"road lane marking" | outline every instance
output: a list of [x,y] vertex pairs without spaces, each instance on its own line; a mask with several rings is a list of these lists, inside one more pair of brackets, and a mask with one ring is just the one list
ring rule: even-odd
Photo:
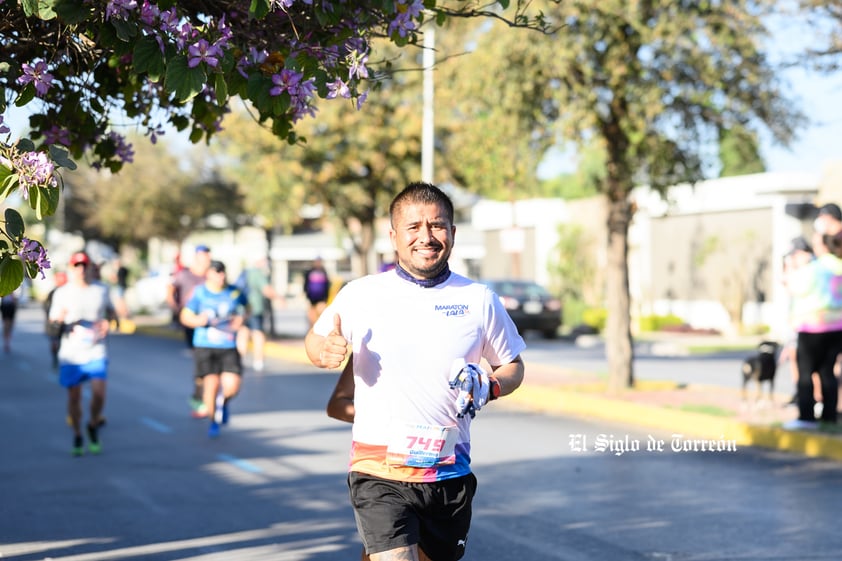
[[256,474],[258,473],[262,473],[262,469],[255,465],[245,460],[243,460],[227,454],[219,454],[217,458],[247,472]]
[[141,422],[148,427],[156,431],[164,434],[168,434],[172,432],[172,429],[168,426],[160,422],[148,417],[141,417]]

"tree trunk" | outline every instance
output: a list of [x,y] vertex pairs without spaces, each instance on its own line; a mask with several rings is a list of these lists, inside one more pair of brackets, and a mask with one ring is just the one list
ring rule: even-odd
[[[274,237],[272,228],[265,228],[264,231],[267,244],[266,257],[268,272],[269,284],[274,288],[273,263],[271,255],[272,253],[272,242]],[[266,313],[263,318],[265,322],[268,315],[269,327],[269,333],[272,338],[278,337],[277,336],[274,314],[273,300],[269,298],[264,298]]]
[[629,279],[628,270],[628,232],[631,215],[631,209],[626,197],[619,200],[609,200],[608,217],[607,224],[608,228],[606,285],[607,293],[606,353],[608,364],[608,392],[614,394],[634,385],[633,364],[633,344],[631,334]]

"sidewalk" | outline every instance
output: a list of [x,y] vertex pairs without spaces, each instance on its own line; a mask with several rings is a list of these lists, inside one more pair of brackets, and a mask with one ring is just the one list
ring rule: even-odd
[[[781,424],[798,416],[796,407],[786,405],[791,396],[776,394],[773,402],[744,403],[739,390],[715,386],[695,385],[680,386],[674,382],[638,382],[635,389],[625,391],[617,396],[608,396],[605,391],[604,382],[595,374],[542,364],[527,364],[525,382],[518,390],[495,405],[553,414],[570,415],[588,419],[597,419],[659,430],[712,442],[729,441],[739,446],[755,446],[842,461],[842,426],[838,432],[788,431],[781,429]],[[310,365],[304,350],[303,339],[298,337],[267,340],[266,355],[279,359]],[[182,337],[180,332],[164,325],[137,318],[138,332],[155,335]],[[663,342],[672,353],[682,353],[682,338],[676,338],[671,342]],[[748,394],[754,395],[754,386]]]

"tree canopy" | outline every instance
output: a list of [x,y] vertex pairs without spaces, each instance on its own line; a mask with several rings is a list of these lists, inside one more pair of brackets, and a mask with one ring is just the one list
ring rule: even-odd
[[[484,16],[504,20],[514,26],[544,28],[542,14],[529,15],[527,0],[518,0],[511,9],[509,0],[482,3],[471,0],[360,0],[258,0],[235,2],[228,0],[176,1],[96,0],[23,0],[0,3],[0,47],[5,55],[0,63],[0,114],[10,102],[29,111],[30,137],[23,145],[5,140],[0,168],[0,186],[3,199],[20,187],[29,195],[28,182],[34,181],[33,204],[42,215],[54,212],[59,199],[55,165],[72,167],[72,158],[89,157],[93,164],[117,171],[133,158],[133,151],[116,123],[126,118],[154,141],[167,122],[178,130],[188,130],[192,142],[211,139],[234,96],[248,100],[279,139],[297,142],[296,123],[315,114],[314,99],[352,99],[360,106],[368,96],[370,40],[382,36],[400,47],[417,42],[422,22],[433,19],[438,25],[450,17]],[[27,247],[22,220],[18,212],[8,208],[0,248],[0,294],[19,286],[25,272],[31,276],[49,265],[41,245]],[[52,158],[27,155],[42,152],[53,146]],[[0,134],[10,132],[0,119]]]
[[778,142],[788,143],[802,118],[785,94],[776,68],[767,53],[768,32],[765,22],[769,5],[752,1],[718,2],[691,2],[664,0],[631,3],[620,0],[571,0],[555,5],[546,4],[546,18],[560,30],[532,40],[544,44],[536,80],[555,82],[561,137],[604,152],[605,172],[598,189],[608,199],[606,222],[608,240],[606,279],[608,319],[606,329],[609,386],[614,392],[634,383],[628,268],[628,230],[635,210],[630,195],[635,185],[647,185],[662,192],[675,184],[697,181],[721,164],[704,158],[728,131],[752,132],[766,128]]

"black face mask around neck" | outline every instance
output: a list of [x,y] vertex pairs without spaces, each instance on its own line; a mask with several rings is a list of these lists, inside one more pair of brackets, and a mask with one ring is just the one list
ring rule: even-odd
[[444,269],[435,276],[431,278],[420,279],[416,278],[402,268],[400,264],[396,262],[395,270],[397,275],[403,279],[425,288],[433,287],[444,282],[450,275],[450,270],[448,264],[445,264]]

